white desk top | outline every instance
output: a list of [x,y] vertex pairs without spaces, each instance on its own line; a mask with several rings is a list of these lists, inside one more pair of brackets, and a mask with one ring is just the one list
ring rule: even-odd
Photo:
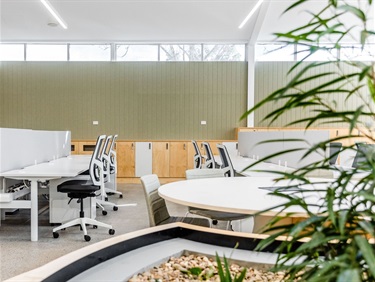
[[[269,195],[267,190],[257,188],[262,187],[283,186],[291,183],[287,181],[275,183],[272,177],[226,177],[224,178],[215,178],[199,179],[180,181],[167,184],[161,186],[158,191],[160,196],[169,201],[179,204],[187,206],[216,210],[226,212],[235,212],[247,214],[253,214],[268,208],[270,208],[285,202],[285,199]],[[306,216],[305,212],[300,207],[294,207],[287,210],[287,212],[295,212],[300,213],[293,216]],[[310,192],[308,201],[316,203],[319,195],[317,191],[316,196],[312,196]],[[275,215],[280,209],[275,208],[263,215]],[[304,186],[305,189],[322,188],[322,184],[313,186]],[[319,182],[323,179],[311,178],[311,181]]]
[[91,156],[81,155],[73,155],[75,156],[70,156],[53,160],[49,162],[39,164],[26,167],[22,169],[13,170],[1,173],[0,172],[0,177],[3,177],[15,179],[48,178],[74,177],[88,169],[91,158]]

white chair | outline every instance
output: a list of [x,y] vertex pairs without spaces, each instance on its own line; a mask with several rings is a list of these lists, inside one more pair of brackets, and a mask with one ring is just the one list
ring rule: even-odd
[[180,217],[170,216],[164,199],[159,196],[158,191],[159,186],[160,188],[160,183],[157,175],[153,174],[151,175],[146,175],[141,177],[141,182],[144,190],[147,206],[149,217],[150,227],[174,222],[182,222],[201,226],[208,227],[210,226],[209,220],[204,218],[190,217]]
[[123,197],[122,192],[117,191],[116,180],[117,170],[117,166],[116,153],[114,147],[118,135],[111,135],[106,138],[102,151],[101,158],[103,162],[104,175],[105,179],[104,178],[105,184],[105,190],[106,194],[115,194],[119,195],[119,199]]
[[[226,221],[228,231],[232,226],[232,221],[243,220],[243,219],[252,218],[252,216],[248,214],[244,214],[225,212],[217,211],[213,210],[203,209],[192,207],[188,207],[188,213],[189,213],[209,218],[212,222],[213,225],[217,224],[217,221]],[[188,180],[193,179],[210,178],[225,177],[225,170],[221,169],[192,169],[186,171],[186,179]]]
[[70,199],[68,205],[73,199],[77,199],[80,203],[80,217],[66,222],[59,226],[53,229],[53,237],[58,239],[59,235],[57,231],[71,227],[79,224],[84,233],[84,237],[85,241],[90,241],[91,237],[87,234],[87,230],[86,225],[93,225],[94,228],[100,227],[109,228],[109,234],[112,235],[116,232],[111,225],[103,223],[88,217],[84,217],[83,201],[85,198],[92,197],[96,197],[95,193],[101,189],[102,166],[102,162],[100,158],[100,150],[102,146],[102,143],[105,138],[105,135],[100,135],[97,140],[94,152],[91,159],[89,169],[89,173],[91,181],[83,180],[72,180],[64,182],[57,186],[57,190],[62,193],[66,193]]

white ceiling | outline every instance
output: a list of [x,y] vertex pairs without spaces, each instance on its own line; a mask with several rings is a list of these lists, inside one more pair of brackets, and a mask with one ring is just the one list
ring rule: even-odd
[[[60,27],[50,27],[46,24],[55,21],[39,0],[0,0],[0,39],[4,42],[20,41],[25,42],[61,41],[66,42],[162,42],[246,42],[255,38],[259,41],[269,41],[273,39],[272,32],[285,31],[301,20],[302,14],[298,12],[281,17],[282,12],[294,0],[266,0],[262,7],[241,30],[237,28],[255,4],[257,0],[95,0],[50,0],[50,2],[67,24],[67,31]],[[327,1],[315,0],[313,4],[317,7]]]

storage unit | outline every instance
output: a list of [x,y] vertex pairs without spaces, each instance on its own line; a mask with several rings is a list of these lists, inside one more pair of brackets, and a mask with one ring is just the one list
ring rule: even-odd
[[152,174],[153,170],[152,167],[152,160],[153,156],[152,149],[153,144],[150,142],[135,142],[135,175],[136,177],[140,177],[144,175]]
[[117,166],[117,177],[135,177],[135,142],[117,142],[116,146]]

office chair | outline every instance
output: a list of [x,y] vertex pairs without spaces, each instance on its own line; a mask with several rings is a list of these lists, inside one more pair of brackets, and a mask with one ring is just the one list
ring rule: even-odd
[[199,169],[202,167],[202,156],[197,143],[195,140],[190,141],[192,142],[195,152],[194,159],[194,168]]
[[107,185],[105,186],[109,185],[114,188],[106,187],[105,187],[105,191],[106,195],[114,194],[118,194],[120,199],[121,198],[123,197],[122,192],[117,191],[116,186],[117,164],[116,155],[116,151],[114,150],[114,146],[118,135],[111,136],[111,135],[106,138],[102,151],[101,156],[101,158],[103,162],[103,168],[104,180]]
[[98,137],[94,152],[91,159],[89,169],[89,173],[91,181],[83,180],[72,180],[64,182],[57,186],[57,191],[62,193],[66,193],[70,199],[68,205],[73,199],[77,199],[80,204],[80,217],[67,222],[53,229],[53,237],[58,239],[59,235],[58,231],[76,225],[80,225],[81,229],[84,233],[84,237],[85,241],[90,241],[91,237],[87,234],[87,230],[86,225],[93,225],[94,229],[100,226],[109,229],[109,234],[112,235],[116,232],[112,227],[112,226],[84,216],[83,201],[85,198],[92,197],[96,197],[96,192],[101,190],[101,179],[103,172],[102,167],[102,163],[100,159],[100,150],[102,146],[102,143],[105,138],[105,134]]
[[[252,217],[252,216],[248,214],[244,214],[225,212],[217,211],[213,210],[203,209],[192,207],[188,207],[187,215],[189,213],[209,218],[212,222],[212,224],[216,225],[218,221],[227,221],[227,231],[231,227],[232,221],[244,219]],[[221,169],[202,169],[198,170],[196,169],[186,170],[186,179],[188,180],[195,179],[210,178],[225,177],[225,170]]]
[[338,142],[332,142],[330,143],[329,144],[329,164],[331,165],[335,165],[337,161],[339,154],[340,151],[342,147],[342,143]]
[[217,144],[217,147],[219,151],[220,156],[222,163],[222,167],[221,167],[224,171],[225,176],[230,177],[234,177],[236,174],[228,152],[225,146],[226,145]]
[[207,142],[202,142],[202,144],[204,148],[206,155],[206,157],[204,167],[207,168],[211,169],[220,168],[220,167],[215,161],[214,155],[213,154],[209,143]]
[[144,190],[147,206],[149,217],[150,227],[169,223],[176,222],[182,222],[202,226],[206,227],[210,227],[209,219],[189,217],[180,217],[170,216],[166,205],[165,200],[158,195],[158,188],[160,187],[160,183],[157,175],[153,174],[151,175],[146,175],[141,177],[141,182]]

